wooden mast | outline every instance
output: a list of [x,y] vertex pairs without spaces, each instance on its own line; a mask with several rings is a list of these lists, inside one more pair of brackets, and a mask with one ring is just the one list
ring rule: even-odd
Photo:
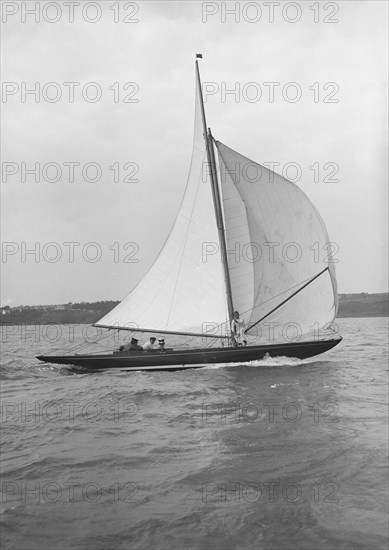
[[[201,83],[198,61],[197,60],[198,55],[196,55],[196,69],[198,89],[200,98],[203,126],[203,133],[206,145],[207,157],[210,170],[212,193],[218,232],[224,276],[226,294],[229,320],[229,330],[234,316],[230,276],[228,266],[224,224],[220,196],[214,151],[213,139],[210,128],[207,133],[207,128],[204,105]],[[232,335],[232,339],[235,344],[235,339]]]

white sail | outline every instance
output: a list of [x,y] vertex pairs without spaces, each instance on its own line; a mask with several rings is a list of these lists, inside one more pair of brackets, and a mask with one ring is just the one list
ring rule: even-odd
[[296,341],[303,335],[317,335],[317,331],[334,320],[337,309],[337,296],[334,266],[329,239],[324,223],[316,209],[304,193],[294,184],[277,174],[241,155],[221,143],[217,142],[228,254],[228,261],[234,309],[239,311],[248,327],[256,323],[324,269],[329,268],[263,321],[248,330],[248,334],[256,335],[267,341]]
[[185,193],[174,225],[159,255],[149,271],[135,289],[115,308],[101,319],[96,325],[142,328],[161,332],[189,332],[201,334],[209,330],[212,325],[226,323],[226,300],[220,252],[215,245],[218,241],[218,237],[210,181],[205,169],[206,150],[201,117],[201,106],[198,87],[196,84],[196,112],[192,160]]

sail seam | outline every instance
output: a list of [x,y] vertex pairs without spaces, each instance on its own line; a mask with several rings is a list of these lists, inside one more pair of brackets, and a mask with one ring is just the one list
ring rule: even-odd
[[[178,282],[181,272],[181,268],[183,260],[185,253],[185,249],[188,237],[189,231],[193,218],[193,214],[198,196],[199,192],[199,181],[201,178],[201,174],[200,174],[197,181],[196,191],[191,210],[190,218],[188,218],[188,224],[186,230],[185,239],[182,248],[182,252],[180,260],[179,268],[178,269],[175,283],[172,296],[170,303],[169,311],[166,322],[166,327],[168,326],[173,304]],[[203,158],[204,160],[204,155]]]

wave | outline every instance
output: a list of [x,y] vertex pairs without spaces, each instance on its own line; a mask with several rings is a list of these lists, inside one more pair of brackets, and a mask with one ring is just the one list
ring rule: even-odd
[[266,358],[266,355],[263,359],[250,361],[237,363],[231,363],[209,364],[204,367],[213,369],[229,367],[234,368],[245,366],[246,367],[281,367],[290,366],[290,367],[303,365],[308,364],[313,361],[310,359],[300,359],[283,356],[271,357],[269,354]]

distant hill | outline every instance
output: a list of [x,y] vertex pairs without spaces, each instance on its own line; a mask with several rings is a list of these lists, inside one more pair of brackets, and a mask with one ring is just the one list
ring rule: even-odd
[[389,316],[389,294],[387,293],[375,294],[362,293],[358,294],[339,294],[339,301],[338,318],[347,317],[380,317]]
[[1,314],[0,324],[92,324],[98,320],[115,307],[120,301],[100,301],[91,303],[85,302],[71,304],[36,306],[20,306],[13,308],[0,308]]
[[[32,306],[20,306],[12,308],[7,306],[0,309],[0,324],[6,325],[11,324],[91,324],[97,321],[117,305],[119,301],[100,301],[91,303],[85,302],[56,305]],[[389,293],[376,294],[360,293],[358,294],[339,294],[339,308],[337,318],[356,317],[384,317],[389,316]]]

